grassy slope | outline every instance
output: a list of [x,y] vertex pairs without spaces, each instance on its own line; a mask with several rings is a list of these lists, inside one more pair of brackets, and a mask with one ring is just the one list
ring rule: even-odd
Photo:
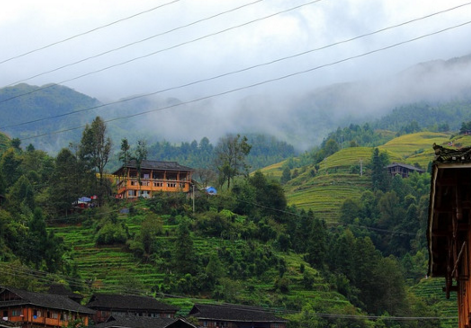
[[[355,147],[342,149],[320,163],[319,171],[314,178],[311,174],[312,166],[299,169],[302,173],[296,178],[287,183],[284,187],[289,204],[308,210],[310,209],[328,222],[332,222],[336,220],[341,205],[346,198],[358,199],[363,191],[367,190],[370,186],[370,179],[367,168],[370,163],[373,150],[371,147]],[[450,134],[442,133],[422,132],[398,137],[379,147],[380,151],[386,151],[391,162],[399,162],[409,164],[419,163],[422,167],[426,168],[429,162],[433,160],[434,153],[432,147],[434,143],[445,145],[450,141]],[[352,166],[360,166],[360,161],[362,161],[364,176],[361,177],[357,174],[350,174]],[[455,143],[470,144],[471,137],[459,137]],[[281,165],[273,165],[262,172],[272,172],[277,169],[281,172]]]
[[[158,268],[150,264],[143,264],[130,253],[125,251],[125,247],[121,245],[101,247],[96,246],[93,239],[94,232],[92,227],[77,226],[60,226],[52,228],[57,236],[63,237],[66,244],[74,250],[74,257],[78,267],[78,272],[83,279],[94,280],[93,287],[105,292],[122,292],[120,285],[125,277],[131,277],[137,281],[136,288],[150,290],[153,286],[162,284],[165,276],[165,272],[160,272]],[[300,299],[308,299],[314,302],[333,302],[339,306],[349,305],[348,301],[341,295],[330,290],[328,283],[297,254],[292,253],[286,254],[276,253],[285,259],[287,270],[284,276],[290,280],[290,292],[283,294],[274,291],[274,281],[279,275],[277,268],[271,268],[259,278],[255,278],[241,282],[241,288],[238,292],[240,298],[252,303],[264,304],[282,297],[287,301],[295,302]],[[206,238],[194,236],[193,241],[197,254],[209,254],[223,248],[234,248],[247,242],[243,240],[230,241],[217,238]],[[194,302],[210,302],[210,295],[200,295],[198,299],[184,298],[166,298],[165,301],[181,308],[181,314],[187,314]],[[301,264],[305,265],[305,270],[311,271],[315,279],[313,290],[306,291],[303,287],[303,275],[300,271]],[[132,218],[120,216],[125,219],[131,233],[139,231],[143,215]],[[162,246],[171,249],[175,238],[171,231],[169,236],[161,236],[160,241]],[[166,225],[165,230],[174,231],[177,226],[171,225]]]

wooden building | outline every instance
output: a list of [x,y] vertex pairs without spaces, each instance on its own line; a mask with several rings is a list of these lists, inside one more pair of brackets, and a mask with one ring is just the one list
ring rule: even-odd
[[180,318],[160,318],[144,317],[128,316],[118,318],[110,317],[106,322],[99,324],[95,325],[94,328],[196,328],[198,327]]
[[106,322],[110,317],[119,318],[130,316],[139,317],[174,318],[175,314],[178,310],[178,308],[158,301],[155,298],[144,296],[124,295],[114,294],[94,294],[87,305],[87,307],[96,311],[93,319],[95,323],[99,323]]
[[188,315],[198,319],[199,325],[200,327],[211,328],[286,328],[287,320],[276,317],[273,313],[261,308],[248,306],[224,304],[225,305],[203,304],[195,304]]
[[408,178],[411,173],[416,172],[417,172],[421,174],[425,172],[425,170],[416,167],[411,165],[400,163],[393,163],[385,167],[387,169],[389,174],[394,177],[398,174],[402,176],[402,178]]
[[191,192],[192,169],[181,165],[176,162],[145,160],[140,164],[140,170],[135,160],[131,160],[127,165],[123,166],[113,173],[117,178],[117,198],[134,199],[138,197],[151,198],[155,193],[162,192]]
[[0,312],[2,315],[2,319],[11,323],[17,324],[23,328],[46,327],[63,327],[68,325],[69,321],[80,319],[88,327],[89,317],[96,312],[83,306],[64,296],[30,292],[13,288],[0,286]]
[[430,198],[428,230],[429,264],[429,275],[433,277],[441,277],[445,278],[444,290],[448,298],[452,292],[457,292],[459,323],[460,328],[471,328],[471,282],[470,278],[471,228],[471,147],[454,150],[434,145],[436,157],[432,166],[432,174]]

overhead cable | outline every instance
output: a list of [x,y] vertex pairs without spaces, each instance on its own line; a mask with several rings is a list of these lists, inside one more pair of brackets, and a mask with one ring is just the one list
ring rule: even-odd
[[85,32],[68,37],[62,40],[58,41],[52,43],[41,47],[9,58],[4,60],[0,61],[0,65],[5,63],[34,53],[74,39],[91,33],[108,27],[139,16],[153,11],[174,3],[181,1],[179,0],[173,0],[173,1],[154,7],[138,13],[132,15],[112,22],[92,29]]
[[34,78],[55,72],[65,68],[71,67],[89,60],[94,59],[113,52],[124,49],[131,46],[165,35],[175,31],[189,27],[197,24],[201,22],[209,20],[223,15],[229,13],[233,12],[257,3],[264,1],[265,0],[258,0],[230,9],[202,19],[197,20],[188,24],[183,25],[145,38],[104,52],[88,57],[82,59],[56,68],[51,70],[40,73],[35,75],[12,83],[7,86],[12,86],[19,83],[25,82]]
[[93,71],[68,79],[61,81],[57,83],[49,84],[45,86],[26,93],[14,96],[7,99],[2,100],[0,103],[4,102],[37,92],[46,89],[50,88],[54,86],[67,83],[73,81],[111,69],[117,67],[125,65],[136,61],[142,59],[167,51],[178,48],[182,46],[196,42],[214,36],[242,27],[261,21],[265,20],[284,13],[298,9],[305,6],[313,4],[324,0],[315,0],[307,3],[303,4],[287,9],[259,18],[234,26],[212,33],[181,43],[140,56],[132,58],[128,60],[115,64]]
[[[314,52],[322,50],[370,36],[389,30],[396,28],[434,16],[471,4],[469,1],[468,3],[424,16],[383,28],[347,39],[330,44],[308,50],[262,63],[250,66],[240,69],[224,73],[211,77],[190,82],[185,84],[156,91],[123,99],[116,101],[91,107],[73,111],[66,113],[49,117],[45,117],[20,123],[3,126],[0,126],[0,129],[15,127],[39,122],[44,120],[58,118],[107,106],[130,101],[170,91],[179,89],[198,84],[211,81],[232,75],[238,74],[244,72],[261,67],[268,66],[282,61],[291,59],[306,55]],[[0,104],[7,101],[42,90],[40,87],[39,89],[22,94],[0,101]],[[49,85],[43,88],[52,87]],[[51,86],[58,85],[59,84],[54,84]]]
[[[305,74],[324,68],[337,65],[351,60],[356,59],[390,49],[435,35],[461,27],[465,26],[471,23],[471,20],[463,23],[449,27],[400,42],[373,50],[357,55],[352,56],[339,60],[317,66],[278,77],[247,85],[210,95],[201,97],[184,102],[159,108],[156,108],[137,113],[105,120],[103,121],[106,123],[124,119],[129,119],[135,117],[169,109],[210,99],[249,89],[267,84],[284,80],[293,77]],[[33,136],[26,137],[19,139],[22,141],[39,138],[40,137],[55,135],[83,128],[87,125],[81,125],[74,127],[40,134]]]

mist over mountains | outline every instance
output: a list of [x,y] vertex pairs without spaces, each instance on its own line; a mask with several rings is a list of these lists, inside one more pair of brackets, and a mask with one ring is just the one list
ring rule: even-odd
[[[0,111],[2,115],[0,130],[14,137],[22,138],[25,145],[31,143],[37,147],[52,152],[79,140],[83,126],[98,115],[109,121],[108,126],[116,145],[125,136],[131,141],[144,138],[150,143],[164,139],[171,142],[192,141],[207,137],[213,142],[227,133],[262,133],[274,136],[293,145],[299,150],[304,150],[319,144],[326,135],[334,129],[354,123],[372,122],[392,112],[394,108],[416,103],[425,103],[431,107],[450,102],[469,102],[471,98],[471,55],[463,57],[420,63],[392,76],[376,80],[347,82],[315,89],[308,93],[287,95],[256,93],[238,98],[236,93],[217,97],[200,97],[205,99],[200,101],[184,100],[165,95],[145,96],[135,96],[117,101],[108,105],[64,86],[52,85],[39,87],[23,84],[0,89]],[[28,138],[45,134],[36,138]]]

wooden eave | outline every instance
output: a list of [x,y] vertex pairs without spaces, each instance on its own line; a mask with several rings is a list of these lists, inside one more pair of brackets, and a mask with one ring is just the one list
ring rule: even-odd
[[428,229],[427,233],[429,252],[429,275],[436,277],[445,277],[446,283],[445,290],[449,297],[449,292],[455,289],[452,284],[452,280],[467,279],[468,270],[460,266],[463,257],[467,255],[468,232],[470,227],[471,211],[471,161],[471,155],[468,148],[461,150],[452,150],[434,145],[437,157],[432,166],[431,188],[430,197]]

